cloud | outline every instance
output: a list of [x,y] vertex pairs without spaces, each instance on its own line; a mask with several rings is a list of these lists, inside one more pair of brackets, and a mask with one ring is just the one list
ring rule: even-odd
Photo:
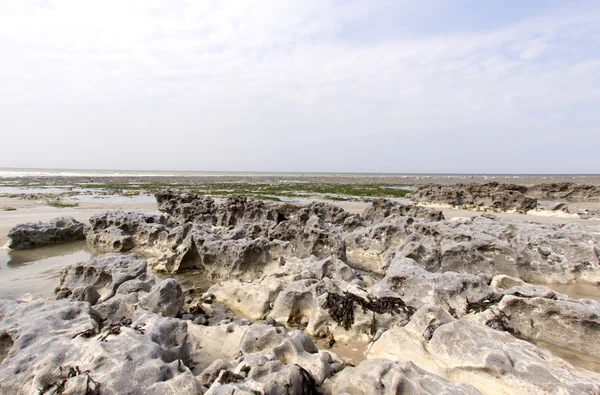
[[[532,150],[530,158],[518,145],[547,141],[545,152],[560,152],[569,136],[600,145],[597,106],[600,100],[600,7],[590,2],[486,30],[427,34],[393,31],[384,39],[360,38],[362,30],[349,34],[352,26],[368,26],[371,34],[378,29],[378,19],[387,14],[397,16],[398,24],[414,25],[427,18],[425,7],[414,7],[413,2],[381,2],[320,0],[201,1],[117,1],[89,2],[59,0],[43,2],[4,2],[0,7],[0,128],[8,133],[4,138],[15,150],[0,161],[0,166],[101,167],[220,169],[236,170],[239,165],[251,170],[444,171],[556,171],[600,172],[597,161],[580,155],[562,157],[549,164],[540,151]],[[94,147],[92,155],[81,154],[68,161],[31,147],[31,136],[46,141],[45,148],[56,151],[66,147],[78,153]],[[488,151],[499,149],[503,154],[478,155],[477,162],[467,160],[473,150]],[[513,152],[521,152],[515,160],[502,160]],[[114,152],[115,159],[107,160],[106,152]],[[35,153],[34,158],[22,159],[27,152]],[[386,36],[384,27],[374,37]],[[426,157],[433,148],[436,157]]]

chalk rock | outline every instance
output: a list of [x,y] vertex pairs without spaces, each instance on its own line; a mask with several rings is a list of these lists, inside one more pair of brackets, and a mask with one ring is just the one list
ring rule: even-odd
[[467,313],[481,305],[485,306],[500,299],[501,295],[496,288],[488,286],[483,278],[475,275],[450,272],[440,273],[431,273],[418,266],[415,261],[409,258],[395,258],[392,262],[385,277],[367,290],[372,294],[378,297],[401,297],[405,303],[413,308],[418,309],[427,304],[434,304],[442,307],[459,317]]
[[161,233],[168,233],[167,221],[162,215],[128,212],[117,210],[113,210],[94,215],[90,219],[90,225],[86,230],[86,236],[87,242],[99,248],[111,251],[120,252],[127,252],[140,245],[151,247],[156,243]]
[[366,358],[371,359],[382,358],[401,361],[411,361],[432,373],[453,381],[467,383],[485,393],[497,394],[506,393],[516,394],[551,393],[557,388],[569,394],[600,392],[600,381],[594,378],[592,373],[577,369],[547,351],[532,344],[515,338],[511,334],[486,327],[456,320],[438,306],[426,305],[416,312],[409,324],[403,328],[393,328],[383,333],[380,339],[375,342]]
[[411,362],[398,362],[382,359],[364,360],[355,367],[348,367],[328,381],[328,393],[337,394],[362,395],[399,393],[414,394],[446,395],[461,394],[473,395],[481,393],[470,385],[459,383],[451,383],[440,377],[423,370]]
[[[65,393],[79,394],[97,390],[104,395],[131,393],[158,394],[197,393],[199,389],[195,378],[185,363],[187,357],[181,347],[174,346],[175,342],[185,343],[185,323],[173,323],[167,319],[154,315],[151,320],[136,323],[142,329],[146,329],[144,333],[134,327],[120,326],[118,333],[109,334],[102,332],[88,303],[68,300],[21,303],[0,299],[0,393],[13,394],[38,394],[42,388],[49,393],[63,387]],[[100,340],[106,334],[105,341]]]
[[503,297],[498,306],[498,310],[503,313],[508,324],[522,336],[537,341],[543,341],[570,350],[595,357],[600,354],[600,303],[589,300],[581,302],[577,302],[570,300],[555,300],[551,298],[535,297],[531,298],[508,295]]
[[162,191],[155,194],[158,205],[158,210],[181,224],[195,221],[213,223],[212,218],[216,209],[213,198],[199,196],[195,194],[175,194],[170,191]]
[[527,191],[527,187],[510,184],[502,184],[495,182],[480,184],[475,183],[469,184],[459,184],[452,186],[430,184],[419,187],[409,195],[412,201],[423,203],[438,203],[454,206],[466,206],[472,208],[485,208],[498,211],[502,211],[515,210],[521,212],[525,212],[537,208],[537,200],[525,195]]
[[53,245],[85,239],[84,230],[84,225],[76,220],[72,217],[61,217],[45,222],[40,222],[19,224],[10,229],[8,235],[9,241],[8,248],[15,250],[21,250]]
[[231,280],[221,282],[210,287],[208,291],[214,295],[216,300],[239,312],[245,316],[253,320],[258,320],[263,318],[269,309],[269,304],[274,300],[281,288],[277,288],[273,290],[266,286],[253,283],[245,283],[238,280]]
[[185,298],[183,291],[178,281],[174,279],[165,279],[152,288],[148,295],[147,295],[140,300],[140,306],[154,313],[162,315],[166,317],[175,317],[183,305]]
[[[131,280],[141,280],[146,278],[147,265],[146,261],[140,260],[135,254],[129,255],[115,254],[113,253],[93,258],[86,262],[79,263],[69,266],[62,271],[60,285],[56,288],[57,298],[68,298],[78,300],[86,300],[93,304],[98,301],[103,302],[114,296],[119,288]],[[90,297],[90,292],[98,295]]]
[[211,385],[207,394],[234,393],[250,393],[254,391],[273,394],[301,394],[308,390],[313,390],[332,374],[331,365],[339,361],[333,358],[331,354],[326,352],[319,352],[309,336],[300,331],[287,332],[284,328],[280,327],[275,328],[267,325],[255,324],[247,328],[241,342],[237,359],[228,361],[216,361],[199,375],[204,385]]
[[565,182],[561,183],[546,183],[534,185],[528,188],[527,194],[538,199],[553,200],[565,200],[573,202],[577,202],[600,201],[600,187],[596,185],[584,184],[578,184],[570,182]]
[[431,221],[439,221],[444,220],[444,216],[441,210],[413,205],[408,205],[395,203],[387,199],[374,199],[371,206],[364,210],[362,214],[363,217],[368,220],[375,221],[385,218],[393,214],[397,214],[403,216],[417,218],[422,218]]

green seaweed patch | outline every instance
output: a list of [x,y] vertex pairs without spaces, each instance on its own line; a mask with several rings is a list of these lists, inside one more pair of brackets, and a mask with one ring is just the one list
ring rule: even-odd
[[51,202],[46,202],[47,205],[51,207],[58,208],[69,208],[78,207],[79,205],[79,203],[71,203],[56,201],[49,201]]
[[170,189],[176,192],[191,192],[211,196],[229,196],[233,195],[282,197],[295,198],[309,198],[314,197],[337,201],[356,200],[363,198],[389,197],[396,198],[404,197],[411,191],[392,186],[348,184],[287,183],[267,184],[237,183],[182,184],[176,183],[166,183],[98,184],[77,184],[79,188],[100,190],[107,192],[131,195],[142,192],[153,193],[161,190]]
[[18,210],[14,207],[11,207],[5,206],[6,207],[2,207],[2,211],[15,211]]

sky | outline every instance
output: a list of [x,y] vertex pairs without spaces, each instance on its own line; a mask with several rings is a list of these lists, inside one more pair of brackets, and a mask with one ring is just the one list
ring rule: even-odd
[[127,0],[24,0],[0,2],[0,162],[0,167],[154,170],[445,173],[600,173],[600,1],[514,0],[252,0]]

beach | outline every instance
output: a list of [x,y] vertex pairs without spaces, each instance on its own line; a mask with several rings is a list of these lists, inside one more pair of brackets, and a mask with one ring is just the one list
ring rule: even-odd
[[[201,392],[228,384],[214,378],[234,368],[236,355],[246,354],[252,370],[259,354],[307,367],[303,385],[318,386],[326,393],[337,393],[349,374],[386,366],[401,375],[403,363],[415,363],[428,380],[449,380],[439,383],[453,393],[463,385],[485,394],[522,393],[521,384],[533,392],[546,390],[547,384],[513,366],[505,377],[487,374],[495,362],[488,354],[501,350],[518,364],[533,365],[545,373],[551,372],[572,390],[600,388],[600,362],[587,344],[600,340],[600,332],[592,329],[600,310],[600,271],[592,248],[600,242],[600,207],[595,186],[575,187],[582,176],[525,176],[526,185],[502,184],[480,176],[435,176],[373,175],[207,174],[193,175],[76,173],[14,172],[0,181],[0,275],[0,316],[13,317],[8,322],[45,318],[47,309],[59,308],[61,317],[77,316],[80,323],[99,313],[107,333],[88,323],[76,329],[66,321],[57,320],[44,343],[60,341],[66,347],[94,347],[95,339],[107,339],[120,348],[110,354],[119,361],[132,344],[145,348],[149,339],[165,348],[176,336],[185,348],[169,351],[187,363],[175,373],[177,390],[196,388]],[[8,232],[18,226],[45,241],[45,232],[85,229],[75,239],[32,249],[9,249]],[[110,365],[83,363],[96,350],[78,348],[71,362],[87,366],[96,381],[112,391],[122,385]],[[60,230],[52,220],[72,216]],[[136,364],[147,364],[146,355],[137,353]],[[68,340],[53,334],[76,331]],[[19,312],[29,306],[40,306],[41,311]],[[89,335],[92,342],[78,340],[78,333]],[[566,185],[557,187],[544,183],[549,179]],[[477,345],[454,339],[473,338]],[[445,344],[457,345],[452,351],[445,351]],[[276,369],[290,369],[279,361]],[[472,374],[473,363],[482,369]]]

